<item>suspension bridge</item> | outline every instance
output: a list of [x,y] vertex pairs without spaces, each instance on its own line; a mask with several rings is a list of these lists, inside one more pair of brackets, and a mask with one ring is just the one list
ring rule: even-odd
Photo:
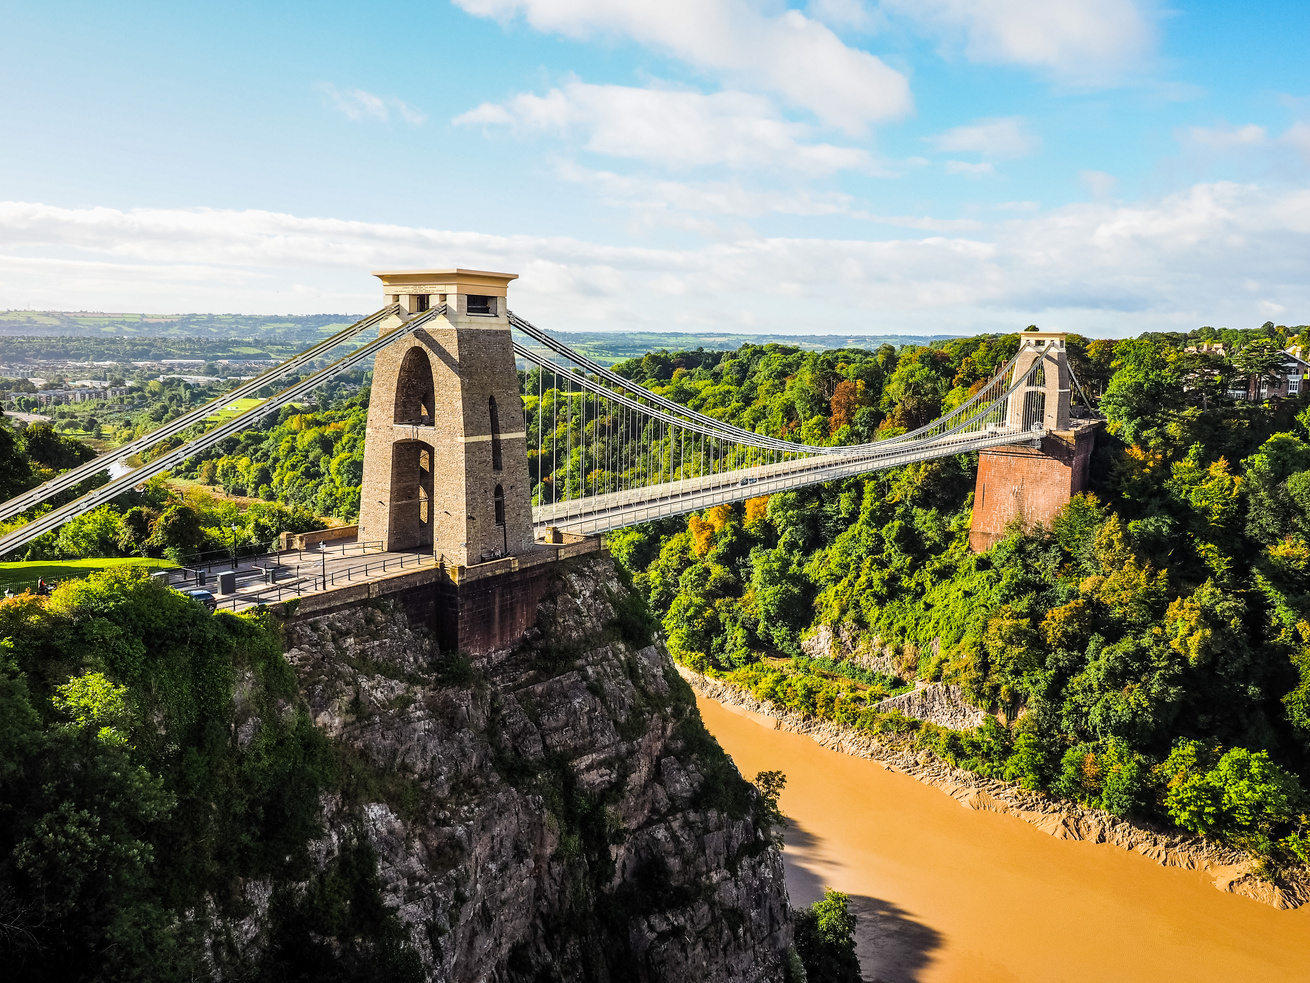
[[[1029,459],[1051,435],[1071,433],[1071,383],[1063,333],[1027,332],[1014,356],[960,404],[911,432],[856,445],[811,445],[748,430],[651,391],[594,361],[507,309],[507,288],[514,275],[464,270],[380,272],[386,302],[381,309],[219,398],[0,505],[0,522],[12,521],[117,466],[122,474],[0,536],[0,556],[15,554],[33,540],[248,429],[285,406],[302,402],[333,376],[373,364],[373,381],[366,437],[358,542],[375,544],[378,553],[411,554],[445,568],[471,569],[623,527],[947,455],[1026,447]],[[256,406],[219,423],[208,422],[237,398],[261,398]],[[1081,457],[1059,495],[1076,491]],[[326,564],[322,577],[306,579],[328,590]]]

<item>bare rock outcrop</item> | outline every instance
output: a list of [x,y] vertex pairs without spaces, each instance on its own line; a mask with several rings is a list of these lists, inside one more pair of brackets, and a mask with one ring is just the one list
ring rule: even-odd
[[377,601],[286,625],[286,649],[314,725],[371,777],[363,803],[338,796],[323,802],[324,834],[315,846],[325,863],[352,839],[365,841],[375,857],[383,900],[401,921],[430,981],[618,980],[753,983],[784,980],[791,929],[781,857],[759,819],[759,798],[704,730],[691,694],[661,644],[633,645],[617,626],[614,600],[626,592],[607,556],[563,563],[533,630],[519,647],[473,662],[439,652],[428,632],[409,624],[402,607]]
[[876,709],[882,712],[895,710],[907,717],[954,729],[973,729],[982,723],[985,712],[967,703],[960,686],[937,683],[927,685],[909,692],[885,699],[876,704]]

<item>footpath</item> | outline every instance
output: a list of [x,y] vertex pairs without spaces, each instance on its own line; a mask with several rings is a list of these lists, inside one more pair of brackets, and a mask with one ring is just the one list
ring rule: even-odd
[[760,700],[739,687],[701,675],[679,664],[678,671],[698,695],[715,701],[731,710],[754,717],[763,725],[808,736],[823,747],[872,761],[893,772],[908,775],[955,798],[965,808],[1011,815],[1057,838],[1109,844],[1144,855],[1162,865],[1203,871],[1212,876],[1215,888],[1282,909],[1293,909],[1310,902],[1310,877],[1305,873],[1281,876],[1277,882],[1258,875],[1256,862],[1245,853],[1188,834],[1134,824],[1112,814],[1051,797],[955,768],[926,752],[897,747],[862,732],[814,718],[809,718]]

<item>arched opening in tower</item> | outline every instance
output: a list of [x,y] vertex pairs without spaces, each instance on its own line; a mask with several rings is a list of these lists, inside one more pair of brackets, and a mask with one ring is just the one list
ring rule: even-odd
[[1044,423],[1046,404],[1046,357],[1044,354],[1033,366],[1027,389],[1024,393],[1023,428],[1027,430]]
[[433,547],[435,543],[433,506],[434,482],[434,452],[432,446],[422,441],[405,440],[392,444],[392,470],[390,492],[390,535],[386,548],[392,550],[420,549]]
[[501,434],[498,410],[494,395],[489,397],[489,412],[491,441],[492,463],[493,470],[498,471],[503,470],[502,457]]
[[394,422],[429,426],[433,424],[435,390],[431,362],[426,352],[421,347],[413,347],[406,354],[402,362],[397,379],[394,416]]

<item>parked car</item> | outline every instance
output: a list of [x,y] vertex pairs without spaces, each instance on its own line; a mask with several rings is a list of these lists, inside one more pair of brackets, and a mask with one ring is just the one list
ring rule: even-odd
[[211,613],[215,611],[217,606],[217,601],[214,595],[208,590],[196,588],[198,589],[189,589],[181,591],[182,594],[196,601],[205,607]]

